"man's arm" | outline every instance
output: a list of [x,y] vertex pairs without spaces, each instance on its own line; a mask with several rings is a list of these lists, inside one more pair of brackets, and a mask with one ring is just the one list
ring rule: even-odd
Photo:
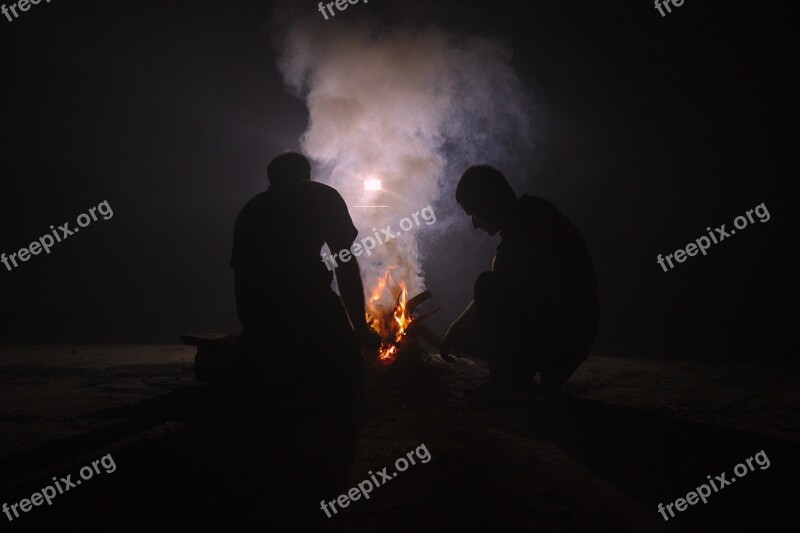
[[450,325],[440,346],[440,355],[445,361],[452,362],[455,360],[450,356],[451,351],[459,352],[462,344],[465,331],[475,322],[475,307],[473,299],[470,303],[456,320]]
[[368,325],[366,321],[364,291],[357,259],[353,257],[349,262],[340,262],[335,272],[343,304],[353,326],[355,334],[364,347],[371,349],[375,349],[380,346],[380,337]]
[[455,322],[461,324],[466,324],[473,319],[475,311],[475,305],[473,299],[468,305],[462,313],[456,320]]
[[[369,327],[366,321],[364,290],[357,258],[351,254],[349,261],[342,261],[341,257],[334,271],[337,281],[342,301],[356,335],[364,348],[377,349],[381,341],[380,336]],[[322,226],[324,230],[324,240],[331,251],[348,250],[358,235],[358,231],[353,224],[346,205],[342,197],[333,189],[329,187],[321,190],[327,190],[329,195],[326,209],[322,211]]]
[[354,329],[357,330],[362,326],[367,327],[365,315],[365,303],[363,285],[360,274],[360,270],[356,259],[354,256],[351,260],[345,263],[341,262],[335,270],[338,285],[343,303]]

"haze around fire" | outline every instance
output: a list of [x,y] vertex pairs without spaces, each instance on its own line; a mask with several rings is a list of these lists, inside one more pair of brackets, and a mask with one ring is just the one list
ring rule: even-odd
[[[403,26],[377,28],[365,22],[354,23],[340,17],[335,22],[324,25],[303,19],[289,28],[280,45],[279,66],[287,85],[307,103],[310,123],[300,141],[303,152],[315,162],[315,179],[335,187],[344,197],[361,238],[390,225],[396,229],[400,220],[430,204],[436,209],[437,223],[417,229],[376,248],[372,256],[358,258],[367,292],[391,265],[394,281],[404,280],[410,297],[426,289],[419,243],[442,237],[457,215],[463,225],[464,217],[452,195],[461,173],[472,163],[490,163],[502,168],[515,151],[530,150],[532,143],[531,100],[510,64],[510,48],[493,39],[458,36],[436,27],[418,28]],[[382,190],[365,190],[365,180],[381,180]]]

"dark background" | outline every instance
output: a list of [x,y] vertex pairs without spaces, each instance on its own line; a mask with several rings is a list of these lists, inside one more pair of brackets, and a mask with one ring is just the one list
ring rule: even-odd
[[[528,192],[550,198],[580,227],[593,253],[601,284],[601,332],[594,352],[608,355],[764,359],[789,362],[796,352],[796,240],[793,233],[794,180],[795,57],[789,53],[792,20],[785,5],[689,0],[662,19],[649,0],[422,4],[373,0],[343,13],[414,24],[435,23],[456,31],[502,38],[514,49],[513,65],[532,92],[543,121],[533,167],[502,169]],[[275,65],[273,7],[267,2],[56,1],[35,6],[11,23],[0,17],[2,51],[0,252],[11,253],[107,199],[115,214],[10,272],[0,265],[0,343],[169,343],[186,331],[237,331],[229,260],[233,223],[240,206],[266,186],[266,163],[283,148],[296,149],[308,117],[304,103],[286,91]],[[485,234],[465,230],[426,249],[427,283],[444,307],[437,325],[440,330],[469,299],[472,281],[490,260]],[[770,213],[769,223],[757,223],[664,274],[655,256],[670,253],[745,212],[764,201]],[[303,14],[317,10],[315,1],[293,6]]]

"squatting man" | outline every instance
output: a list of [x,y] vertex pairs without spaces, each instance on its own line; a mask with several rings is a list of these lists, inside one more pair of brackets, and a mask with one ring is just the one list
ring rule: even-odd
[[491,381],[472,393],[483,396],[525,391],[535,387],[534,378],[538,373],[543,391],[551,392],[559,388],[588,356],[598,330],[598,298],[596,274],[589,251],[581,233],[553,204],[541,197],[525,195],[518,197],[500,171],[488,165],[478,165],[467,169],[457,185],[456,200],[472,220],[473,227],[482,229],[489,235],[499,234],[501,238],[490,270],[479,275],[474,287],[474,299],[448,329],[441,346],[442,359],[452,363],[451,353],[486,357]]

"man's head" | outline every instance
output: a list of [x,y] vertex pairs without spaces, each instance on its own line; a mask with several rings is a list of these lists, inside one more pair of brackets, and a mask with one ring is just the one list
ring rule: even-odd
[[272,187],[277,187],[288,183],[311,179],[311,166],[309,161],[304,155],[294,152],[286,152],[272,159],[267,169],[269,182]]
[[493,235],[502,229],[502,223],[515,204],[517,197],[513,190],[501,172],[489,165],[476,165],[467,169],[459,181],[456,191],[456,199],[467,214],[472,217],[473,227],[485,230],[489,235]]

